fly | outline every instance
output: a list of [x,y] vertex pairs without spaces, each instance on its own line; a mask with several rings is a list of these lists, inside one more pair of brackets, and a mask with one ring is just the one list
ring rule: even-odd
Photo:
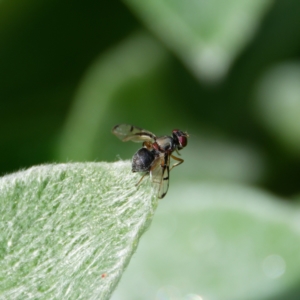
[[[189,135],[185,132],[175,128],[172,132],[172,136],[165,136],[157,137],[152,132],[127,124],[119,124],[112,129],[112,133],[116,135],[120,140],[124,141],[143,142],[143,147],[135,153],[132,159],[132,172],[143,172],[145,173],[141,178],[138,184],[141,182],[146,175],[150,175],[151,181],[158,198],[162,199],[167,193],[169,186],[169,174],[172,169],[184,162],[184,160],[171,154],[175,151],[179,155],[181,153],[177,152],[187,146],[187,140]],[[176,162],[170,167],[170,158],[174,159]]]

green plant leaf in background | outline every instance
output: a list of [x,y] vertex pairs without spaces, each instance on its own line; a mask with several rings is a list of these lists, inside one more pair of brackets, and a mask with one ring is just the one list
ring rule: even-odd
[[256,189],[238,185],[202,182],[197,185],[185,181],[171,186],[166,201],[161,201],[150,230],[143,238],[135,256],[125,273],[111,300],[165,299],[172,300],[208,300],[217,299],[228,300],[245,299],[250,300],[299,299],[300,257],[300,205],[291,204],[271,195]]
[[151,0],[147,1],[131,0],[123,0],[156,35],[160,37],[163,42],[168,45],[197,77],[207,81],[215,81],[221,79],[226,74],[234,59],[254,35],[260,21],[272,3],[270,0],[240,0],[224,1],[220,0],[208,1],[171,1]]
[[300,84],[300,63],[295,61],[293,62],[286,62],[272,67],[265,73],[257,84],[256,97],[257,98],[254,105],[256,115],[268,131],[286,150],[292,153],[299,158],[300,148]]
[[130,172],[130,163],[121,161],[114,163],[83,163],[48,165],[35,167],[0,178],[0,208],[1,212],[0,231],[0,299],[108,299],[136,248],[140,237],[149,224],[157,204],[156,197],[152,198],[149,184],[143,184],[137,189],[135,184],[140,177]]
[[[67,156],[70,160],[81,160],[94,159],[96,154],[95,150],[100,151],[96,147],[96,140],[101,139],[101,152],[105,151],[105,141],[106,133],[110,134],[111,127],[117,123],[122,122],[115,116],[112,117],[111,111],[113,107],[115,112],[122,110],[115,98],[122,88],[129,86],[133,83],[138,89],[144,93],[148,86],[155,85],[150,79],[159,72],[159,68],[166,58],[166,54],[163,48],[153,39],[145,33],[136,33],[117,46],[106,54],[102,55],[90,68],[85,76],[75,99],[58,146],[57,155],[59,160],[65,160]],[[141,108],[143,104],[139,105],[127,105],[127,109],[137,110],[138,114],[143,116],[144,112]],[[109,121],[112,123],[109,127],[101,127]],[[140,99],[140,103],[144,102]]]
[[[137,146],[132,143],[124,145],[111,134],[110,130],[113,125],[125,122],[141,127],[146,123],[152,123],[151,127],[145,128],[159,134],[153,129],[161,127],[161,134],[169,134],[175,126],[180,128],[181,124],[187,124],[189,119],[189,113],[182,114],[181,109],[185,108],[172,105],[175,99],[168,100],[166,79],[172,75],[170,70],[162,71],[163,68],[167,69],[169,58],[164,49],[154,39],[144,32],[139,32],[131,36],[95,61],[84,76],[57,147],[57,159],[62,161],[66,159],[78,161],[97,158],[101,160],[114,160],[118,154],[127,159],[136,151]],[[191,135],[188,148],[184,150],[185,156],[189,158],[181,169],[171,181],[189,177],[192,180],[209,178],[221,180],[231,180],[247,182],[257,182],[261,179],[265,166],[264,159],[260,151],[249,145],[245,147],[239,143],[203,129],[181,128],[189,131]]]

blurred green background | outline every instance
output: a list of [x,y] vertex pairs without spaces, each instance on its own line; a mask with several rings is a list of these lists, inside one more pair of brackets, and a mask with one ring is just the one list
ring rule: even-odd
[[[206,181],[213,190],[218,189],[218,184],[235,185],[227,199],[237,199],[235,188],[246,187],[245,196],[256,189],[272,198],[274,206],[264,206],[265,198],[261,202],[253,201],[256,196],[246,198],[257,208],[277,212],[282,210],[281,205],[288,205],[284,227],[298,206],[300,171],[300,2],[296,0],[274,1],[268,0],[229,0],[143,1],[131,0],[103,2],[92,0],[59,1],[3,0],[0,4],[0,129],[1,133],[0,174],[4,174],[41,163],[83,161],[114,161],[118,159],[129,159],[138,148],[134,143],[123,144],[110,133],[111,128],[117,123],[129,123],[149,130],[158,135],[169,134],[175,127],[190,133],[189,146],[181,152],[186,162],[172,172],[170,195],[160,206],[170,205],[189,186],[181,205],[185,205],[186,198],[198,197],[201,203],[201,184]],[[224,283],[227,293],[216,284],[211,286],[206,299],[245,299],[267,299],[276,295],[290,295],[288,299],[299,299],[297,285],[300,280],[299,272],[295,271],[286,285],[277,292],[278,281],[260,294],[256,285],[250,285],[246,278],[243,284],[257,291],[246,298],[243,293],[232,295],[230,285]],[[170,296],[174,291],[162,295],[157,292],[156,299],[198,299],[201,289],[193,294]],[[300,246],[298,233],[289,240],[293,247]],[[219,228],[233,219],[228,217],[222,224],[215,224],[212,217],[212,228]],[[262,241],[259,247],[272,249],[274,243]],[[257,244],[257,235],[261,233],[259,225],[252,241]],[[198,192],[188,194],[193,188],[200,187]],[[154,299],[154,294],[148,290],[149,299]],[[132,295],[127,298],[122,294],[119,299],[133,299]],[[234,248],[239,247],[239,241],[230,245]],[[212,270],[211,265],[207,264],[207,270]],[[220,207],[218,201],[213,209]],[[274,233],[278,231],[271,223]],[[251,228],[250,221],[246,227]]]
[[[0,170],[2,174],[40,163],[51,162],[98,160],[113,161],[119,152],[123,158],[129,158],[136,146],[122,145],[109,133],[113,125],[124,122],[145,128],[158,134],[168,134],[173,127],[187,130],[191,135],[191,142],[203,138],[208,152],[213,148],[222,155],[232,155],[230,147],[235,147],[245,159],[255,160],[255,169],[251,162],[248,170],[241,165],[231,167],[241,169],[241,176],[250,177],[258,185],[278,194],[290,196],[298,193],[299,171],[300,128],[299,121],[300,104],[298,87],[300,68],[298,60],[300,40],[299,2],[295,1],[216,1],[168,1],[164,3],[152,1],[145,6],[138,1],[112,2],[104,4],[99,1],[1,1],[0,49],[1,69],[1,106],[0,115],[2,144],[0,159]],[[198,147],[199,153],[206,151]]]

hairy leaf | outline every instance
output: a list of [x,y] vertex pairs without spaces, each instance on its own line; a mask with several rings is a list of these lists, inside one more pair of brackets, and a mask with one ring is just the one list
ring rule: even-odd
[[148,225],[157,204],[156,198],[151,196],[150,185],[146,182],[137,189],[135,185],[140,176],[131,173],[129,162],[118,162],[114,163],[79,163],[38,166],[3,177],[0,181],[1,218],[0,227],[1,236],[0,261],[0,293],[2,299],[108,299],[137,246],[140,237]]

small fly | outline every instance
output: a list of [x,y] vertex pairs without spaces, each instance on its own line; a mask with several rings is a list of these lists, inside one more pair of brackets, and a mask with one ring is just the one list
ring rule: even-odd
[[[149,174],[157,197],[161,199],[166,195],[169,185],[169,174],[172,169],[184,162],[184,160],[172,154],[175,150],[179,156],[181,153],[177,152],[187,146],[187,140],[189,136],[186,132],[176,129],[172,130],[172,136],[165,136],[157,137],[149,131],[127,124],[119,124],[112,129],[112,133],[114,134],[123,141],[143,142],[143,147],[135,153],[132,159],[132,172],[143,172],[145,173],[141,178],[137,185],[141,182],[144,177]],[[170,168],[170,158],[174,159],[176,161]]]

